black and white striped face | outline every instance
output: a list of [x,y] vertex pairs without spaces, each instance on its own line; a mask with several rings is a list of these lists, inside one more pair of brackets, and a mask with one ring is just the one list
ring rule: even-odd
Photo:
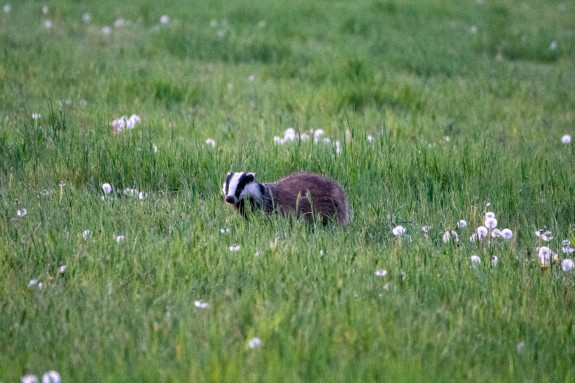
[[222,193],[225,197],[225,202],[230,204],[235,205],[244,197],[243,193],[246,186],[255,181],[255,173],[237,172],[229,172],[223,185]]

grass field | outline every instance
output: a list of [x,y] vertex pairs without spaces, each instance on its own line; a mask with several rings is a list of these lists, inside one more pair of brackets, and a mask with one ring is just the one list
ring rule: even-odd
[[[308,382],[312,381],[447,382],[575,382],[575,270],[566,271],[575,243],[575,145],[563,135],[575,135],[575,5],[574,1],[449,0],[265,1],[118,1],[5,0],[0,17],[0,380],[5,383],[56,369],[64,382]],[[247,222],[224,203],[219,191],[228,171],[254,171],[259,181],[274,181],[294,171],[315,171],[337,180],[344,188],[354,215],[349,227],[322,227],[258,213]],[[488,211],[496,214],[497,229],[510,228],[512,239],[488,237],[470,241]],[[114,132],[112,121],[135,114],[141,119],[132,128]],[[278,143],[288,128],[312,139]],[[543,268],[539,255],[548,248],[554,253]],[[316,144],[312,135],[320,128],[325,133]],[[460,239],[443,241],[452,230]],[[392,232],[398,225],[406,229],[402,236]],[[102,186],[108,182],[114,190],[106,195]]]

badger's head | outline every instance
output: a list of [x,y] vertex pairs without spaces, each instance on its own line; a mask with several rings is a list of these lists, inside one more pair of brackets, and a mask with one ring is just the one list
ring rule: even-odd
[[244,197],[252,198],[257,198],[259,193],[258,193],[257,183],[255,183],[255,173],[249,172],[229,172],[223,185],[222,192],[226,203],[236,206]]

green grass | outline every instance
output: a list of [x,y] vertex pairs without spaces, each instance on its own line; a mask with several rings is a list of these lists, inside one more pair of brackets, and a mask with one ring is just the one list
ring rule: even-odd
[[[82,2],[58,0],[43,2],[23,0],[0,12],[0,346],[0,381],[12,383],[28,372],[39,375],[54,368],[65,381],[155,381],[178,382],[421,381],[572,382],[575,378],[575,271],[563,272],[558,262],[542,273],[535,247],[545,245],[533,233],[546,226],[555,238],[546,244],[562,258],[561,241],[575,241],[575,145],[561,143],[562,134],[575,135],[575,6],[570,2],[371,0],[348,2],[307,1],[227,2]],[[272,181],[298,170],[322,173],[342,183],[354,212],[349,228],[323,227],[257,214],[247,223],[221,200],[220,190],[227,171],[254,171],[259,181]],[[486,211],[495,211],[500,227],[514,230],[512,240],[468,241]],[[302,133],[317,129],[341,145],[306,142],[273,145],[288,127]],[[134,113],[142,117],[136,128],[113,136],[110,121]],[[459,219],[468,221],[457,244],[441,241],[445,230],[454,230]],[[148,193],[144,200],[122,196],[125,187]],[[102,200],[102,183],[112,183],[116,191]],[[408,228],[404,236],[396,239],[390,230],[398,224]],[[263,346],[253,350],[247,346],[251,338],[260,337]],[[474,269],[470,255],[479,255],[483,263]],[[206,309],[196,308],[196,299],[209,303]],[[216,140],[215,149],[205,144],[207,137]],[[489,264],[494,254],[500,261],[495,268]],[[374,274],[380,268],[389,272],[383,278]],[[169,24],[160,24],[160,16],[169,15]],[[420,229],[431,225],[428,239]],[[44,286],[27,286],[33,278]],[[112,26],[121,17],[128,25]]]

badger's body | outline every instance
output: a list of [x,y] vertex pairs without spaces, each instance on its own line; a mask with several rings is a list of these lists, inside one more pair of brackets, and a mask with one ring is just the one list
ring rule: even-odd
[[294,173],[273,183],[259,183],[255,181],[254,173],[237,172],[228,174],[222,190],[226,203],[233,205],[247,219],[246,208],[259,208],[268,213],[278,212],[284,214],[296,213],[297,217],[303,216],[310,220],[314,219],[326,225],[332,218],[345,227],[349,220],[348,207],[342,187],[337,183],[318,174],[304,172]]

